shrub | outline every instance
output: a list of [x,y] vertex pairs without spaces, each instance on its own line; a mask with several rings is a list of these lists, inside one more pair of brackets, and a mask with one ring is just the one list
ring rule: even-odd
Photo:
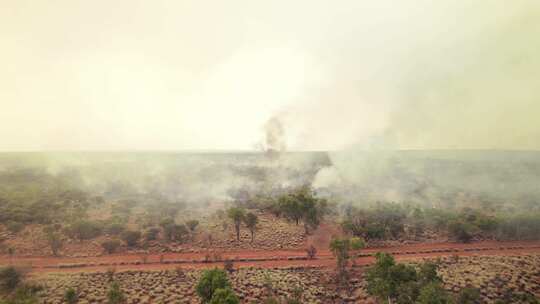
[[15,290],[19,285],[22,282],[23,276],[22,272],[12,266],[8,266],[0,269],[0,291],[2,292],[9,293]]
[[119,248],[121,244],[119,240],[110,240],[106,241],[103,241],[105,242],[101,243],[102,248],[104,249],[107,254],[111,254],[115,252]]
[[135,246],[141,237],[141,235],[140,231],[124,231],[121,236],[124,241],[125,241],[127,245],[131,247]]
[[125,231],[125,225],[121,223],[115,222],[108,224],[106,228],[106,232],[111,235],[119,235],[123,232]]
[[314,259],[316,255],[317,251],[317,250],[313,245],[309,245],[311,246],[306,249],[307,257],[310,259]]
[[249,230],[251,234],[251,242],[255,241],[254,240],[254,234],[257,228],[258,218],[256,215],[250,212],[246,214],[244,218],[244,222],[246,226]]
[[238,298],[233,291],[229,288],[220,288],[216,290],[215,291],[209,303],[212,304],[239,304],[240,302]]
[[65,300],[67,304],[74,304],[78,302],[78,294],[76,290],[72,288],[68,288],[64,294],[64,300]]
[[234,264],[232,260],[228,259],[224,261],[224,270],[228,272],[228,273],[232,273],[234,270]]
[[234,207],[227,210],[228,217],[232,220],[233,220],[235,228],[237,239],[238,242],[240,239],[240,226],[245,217],[245,210],[242,208]]
[[113,267],[111,267],[106,270],[106,275],[109,282],[113,282],[114,280],[114,276],[116,272],[116,269]]
[[6,223],[6,227],[10,232],[15,233],[17,233],[21,231],[24,227],[25,225],[22,223],[13,221],[9,221]]
[[264,299],[262,303],[265,304],[280,304],[280,302],[274,297],[266,297],[268,298]]
[[215,268],[217,269],[208,270],[204,271],[196,287],[196,291],[201,299],[202,303],[209,303],[217,289],[225,289],[230,288],[230,284],[228,280],[226,272],[222,270]]
[[10,296],[6,302],[0,302],[0,303],[11,304],[38,304],[38,299],[36,295],[37,292],[42,289],[40,286],[30,285],[22,285],[17,288],[11,296]]
[[456,300],[456,304],[474,304],[479,302],[480,300],[480,292],[479,290],[475,288],[468,287],[463,289],[459,292],[459,293]]
[[189,234],[189,232],[188,228],[184,225],[175,224],[173,220],[171,219],[165,219],[167,220],[163,220],[160,224],[162,227],[164,231],[164,235],[167,240],[172,241],[176,241],[183,242]]
[[102,231],[100,223],[88,221],[82,220],[83,221],[78,221],[70,225],[67,230],[68,235],[75,238],[79,239],[80,241],[94,238],[101,235]]
[[416,303],[421,304],[453,304],[452,299],[448,293],[442,288],[440,284],[436,282],[432,282],[422,287],[421,289]]
[[126,297],[120,287],[120,286],[117,282],[113,282],[110,286],[109,290],[107,294],[108,304],[119,304],[126,303]]
[[157,239],[160,231],[160,229],[155,227],[153,227],[146,230],[145,235],[146,242],[147,241],[152,241]]
[[47,240],[54,256],[58,256],[60,250],[63,246],[63,241],[60,234],[55,232],[51,232],[47,234]]
[[[394,258],[390,255],[386,253],[376,253],[376,263],[366,271],[367,290],[369,294],[377,297],[380,301],[384,301],[400,303],[420,303],[425,304],[432,303],[434,304],[447,303],[450,299],[449,295],[440,286],[441,280],[436,271],[437,264],[428,263],[421,264],[418,271],[413,267],[403,264],[396,264]],[[431,298],[434,302],[428,302]]]
[[449,224],[448,230],[450,235],[457,240],[465,243],[469,242],[472,238],[470,231],[471,230],[470,225],[464,223],[459,221],[454,221]]
[[186,222],[186,225],[192,233],[194,232],[196,228],[199,224],[199,221],[195,220],[190,220]]

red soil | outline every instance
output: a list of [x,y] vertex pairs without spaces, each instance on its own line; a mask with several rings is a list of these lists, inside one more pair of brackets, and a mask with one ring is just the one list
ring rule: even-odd
[[[32,272],[69,272],[92,271],[105,271],[113,266],[117,271],[128,270],[151,270],[172,269],[176,267],[189,268],[200,268],[221,267],[224,262],[203,262],[206,253],[167,253],[162,255],[158,254],[147,255],[147,261],[143,265],[141,255],[132,254],[112,255],[82,258],[44,257],[16,257],[0,256],[0,265],[12,264],[24,266],[28,266]],[[394,247],[374,248],[364,249],[358,252],[362,255],[354,260],[357,265],[365,265],[373,262],[374,256],[365,256],[379,252],[386,252],[394,254],[397,260],[406,260],[422,258],[431,258],[454,255],[462,256],[481,255],[503,255],[540,254],[540,242],[499,242],[491,241],[466,244],[451,243],[431,244],[417,244]],[[315,260],[305,260],[306,253],[302,250],[258,251],[247,250],[232,252],[225,252],[221,254],[221,259],[233,259],[235,267],[259,267],[264,268],[305,266],[314,267],[329,267],[335,264],[334,258],[328,249],[323,249],[326,244],[327,240],[319,239],[313,241],[318,250]],[[213,252],[208,252],[212,256]]]

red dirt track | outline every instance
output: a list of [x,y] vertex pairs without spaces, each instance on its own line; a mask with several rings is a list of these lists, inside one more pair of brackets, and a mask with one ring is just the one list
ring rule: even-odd
[[[0,265],[14,264],[29,267],[30,271],[39,273],[50,272],[78,272],[105,271],[113,266],[117,271],[130,270],[153,270],[172,269],[176,267],[189,268],[208,268],[223,265],[223,259],[233,259],[235,267],[256,267],[263,268],[286,267],[326,267],[336,264],[330,251],[319,249],[316,258],[312,260],[307,260],[304,250],[272,251],[260,251],[246,250],[221,253],[221,260],[216,262],[204,262],[206,253],[176,253],[154,254],[148,255],[146,263],[142,263],[142,256],[135,254],[113,255],[80,258],[58,257],[16,257],[0,256]],[[397,247],[369,248],[361,250],[355,259],[356,265],[364,265],[372,263],[374,259],[373,254],[377,252],[386,252],[391,253],[399,260],[406,260],[422,258],[431,258],[454,255],[462,256],[481,255],[505,255],[540,254],[540,242],[497,242],[493,241],[465,244],[451,243],[406,245]],[[214,253],[209,253],[211,257]]]

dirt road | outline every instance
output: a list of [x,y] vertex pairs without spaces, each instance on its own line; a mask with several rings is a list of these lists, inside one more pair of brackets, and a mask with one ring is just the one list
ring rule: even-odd
[[[336,264],[330,251],[319,249],[316,258],[312,260],[308,260],[304,251],[300,250],[278,251],[237,251],[218,253],[214,252],[204,253],[173,253],[142,255],[132,254],[110,255],[95,257],[76,258],[62,257],[16,257],[0,256],[0,265],[14,264],[28,267],[33,272],[69,272],[92,271],[105,271],[113,267],[118,271],[127,270],[149,270],[172,269],[177,267],[188,268],[205,268],[222,266],[225,259],[233,260],[235,267],[259,267],[263,268],[304,266],[317,267],[326,267]],[[434,244],[420,244],[392,247],[363,249],[356,254],[355,263],[361,265],[372,263],[376,252],[386,252],[391,253],[399,260],[423,258],[431,258],[454,255],[462,256],[479,255],[503,255],[540,254],[540,242],[482,242],[467,244],[448,243]]]

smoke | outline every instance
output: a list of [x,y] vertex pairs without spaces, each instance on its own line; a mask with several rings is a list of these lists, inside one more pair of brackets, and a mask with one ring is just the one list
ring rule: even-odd
[[[431,3],[412,3],[405,5],[400,12],[382,10],[386,3],[364,8],[375,16],[363,19],[343,33],[340,39],[331,39],[319,54],[319,65],[325,67],[325,82],[316,89],[308,90],[294,102],[283,108],[290,149],[323,150],[364,149],[380,142],[386,149],[473,149],[540,150],[540,121],[536,118],[540,113],[540,87],[537,82],[540,77],[540,5],[538,1],[524,0],[514,1],[490,0],[482,3],[463,1],[439,1]],[[371,27],[378,35],[368,33]]]
[[278,155],[281,153],[286,151],[286,145],[285,130],[283,125],[281,121],[278,116],[274,116],[268,120],[264,127],[265,134],[264,141],[264,149],[268,155]]

